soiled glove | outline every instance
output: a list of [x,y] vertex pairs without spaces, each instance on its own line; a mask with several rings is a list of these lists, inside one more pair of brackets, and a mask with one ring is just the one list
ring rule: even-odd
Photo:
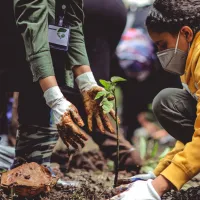
[[118,185],[125,184],[127,184],[140,180],[146,181],[150,179],[155,179],[156,177],[154,173],[152,172],[147,173],[149,174],[141,174],[130,177],[129,178],[121,179],[118,180]]
[[55,124],[57,125],[59,134],[66,146],[69,148],[69,145],[73,146],[76,150],[78,148],[78,144],[84,147],[84,142],[82,142],[87,140],[87,138],[84,131],[79,127],[84,127],[84,123],[78,112],[77,108],[70,102],[65,99],[58,86],[55,86],[45,91],[44,96],[47,104],[51,109],[52,107],[52,113],[54,120]]
[[152,180],[150,179],[147,181],[137,181],[133,183],[129,184],[125,186],[121,186],[117,189],[120,191],[122,191],[126,190],[127,191],[123,192],[122,193],[111,198],[111,200],[161,200],[160,196],[158,194],[155,190],[152,185]]
[[[95,100],[97,93],[105,89],[101,88],[103,87],[98,86],[92,73],[93,72],[87,72],[85,73],[80,75],[76,78],[76,82],[82,94],[83,98],[83,100],[87,116],[88,125],[89,131],[92,131],[93,127],[93,118],[95,118],[97,126],[102,133],[104,133],[106,128],[107,129],[112,133],[114,133],[114,129],[109,119],[108,115],[103,113],[103,110],[101,106],[100,107],[100,102],[97,100]],[[114,110],[111,110],[110,114],[115,120],[115,114]],[[105,128],[104,126],[105,124]]]

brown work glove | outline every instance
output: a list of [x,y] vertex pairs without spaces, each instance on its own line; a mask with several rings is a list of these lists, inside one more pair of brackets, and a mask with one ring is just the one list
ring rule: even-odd
[[[84,104],[87,116],[87,119],[89,131],[92,131],[93,129],[93,119],[97,120],[96,121],[97,126],[100,130],[103,134],[107,128],[108,132],[114,133],[114,129],[107,114],[104,113],[101,105],[99,100],[95,100],[97,93],[105,89],[101,88],[103,87],[98,86],[96,82],[92,72],[87,72],[80,75],[76,78],[76,82],[78,86],[83,97]],[[113,118],[115,117],[115,113],[113,109],[112,111],[111,109],[110,114]]]
[[[87,119],[89,131],[92,131],[93,129],[93,119],[97,120],[96,121],[97,126],[103,134],[107,128],[108,132],[114,133],[114,129],[107,114],[104,113],[99,100],[95,100],[97,93],[103,90],[103,88],[98,86],[96,86],[87,91],[83,91],[82,93],[83,99],[84,104],[87,115]],[[115,118],[115,114],[114,110],[112,110],[111,109],[110,114],[113,118]]]
[[55,124],[57,125],[59,134],[65,145],[69,148],[69,145],[73,146],[76,149],[78,149],[78,145],[79,145],[84,148],[84,143],[87,139],[85,132],[79,127],[84,127],[84,123],[78,112],[77,108],[70,102],[65,99],[58,86],[55,86],[45,91],[44,96],[46,100],[47,106],[48,104],[51,109],[52,107],[52,113],[54,120]]
[[13,189],[15,194],[25,197],[32,197],[37,195],[41,193],[42,192],[49,192],[51,189],[56,183],[58,179],[58,177],[56,177],[52,176],[50,171],[45,167],[37,164],[38,163],[27,163],[18,167],[6,172],[2,173],[0,186],[5,189],[9,190]]
[[[61,119],[61,123],[57,124],[59,134],[65,145],[69,148],[69,144],[75,148],[76,149],[78,149],[78,144],[82,146],[80,147],[84,147],[84,142],[82,142],[87,140],[87,138],[85,133],[81,128],[80,130],[79,126],[82,127],[84,126],[84,123],[81,118],[75,106],[71,104],[70,109],[64,113],[64,114]],[[75,120],[78,125],[78,126],[74,123],[73,119]]]

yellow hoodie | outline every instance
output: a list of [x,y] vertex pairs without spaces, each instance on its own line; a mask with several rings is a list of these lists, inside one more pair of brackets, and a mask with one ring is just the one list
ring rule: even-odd
[[175,148],[162,159],[154,171],[155,175],[157,176],[160,174],[167,178],[178,190],[188,181],[200,172],[200,31],[196,35],[189,52],[186,64],[185,74],[181,78],[182,83],[184,88],[190,92],[193,97],[197,100],[197,113],[196,111],[197,117],[194,126],[194,132],[192,141],[188,143],[184,147],[184,144],[179,141],[176,143]]

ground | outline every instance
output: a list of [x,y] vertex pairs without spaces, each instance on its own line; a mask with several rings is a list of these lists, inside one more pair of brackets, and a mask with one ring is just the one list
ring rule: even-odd
[[[62,186],[58,185],[48,194],[42,194],[37,197],[31,199],[34,200],[103,200],[108,199],[113,196],[117,192],[113,189],[114,175],[113,171],[114,167],[113,162],[109,160],[105,160],[95,145],[91,143],[91,144],[86,146],[94,148],[93,150],[86,148],[81,152],[76,154],[70,164],[61,167],[63,168],[67,167],[70,171],[61,172],[59,169],[60,165],[56,164],[52,165],[55,173],[60,176],[63,181],[68,181],[71,185]],[[185,185],[180,192],[171,191],[164,195],[162,199],[165,200],[200,200],[200,188],[199,184],[200,178],[200,174]],[[0,200],[26,200],[27,198],[23,199],[22,197],[12,196],[4,193],[2,189],[0,189]],[[136,173],[133,171],[129,173],[124,171],[120,173],[120,178],[129,177]]]

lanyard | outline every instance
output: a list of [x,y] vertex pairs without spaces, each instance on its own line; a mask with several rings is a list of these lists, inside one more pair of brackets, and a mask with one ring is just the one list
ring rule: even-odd
[[68,4],[67,4],[66,0],[56,0],[55,15],[55,24],[53,25],[49,25],[48,38],[50,46],[53,49],[64,51],[68,51],[69,41],[70,33],[70,29],[66,19],[66,12]]
[[68,4],[67,5],[67,0],[56,0],[55,16],[55,25],[62,27],[69,27],[67,23],[66,14],[66,12]]

